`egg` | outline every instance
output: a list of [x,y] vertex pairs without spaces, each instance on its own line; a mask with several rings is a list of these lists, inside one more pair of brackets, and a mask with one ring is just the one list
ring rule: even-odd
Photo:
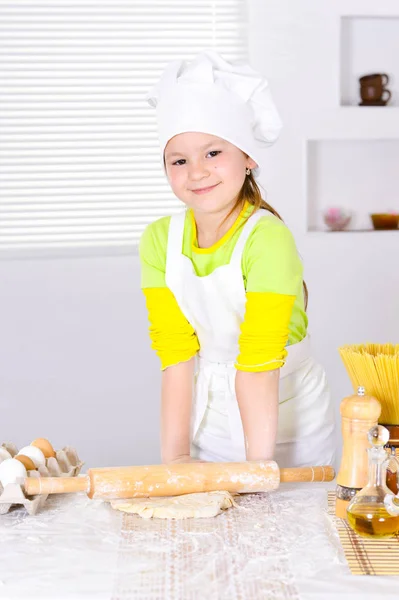
[[25,455],[19,455],[19,454],[14,458],[17,460],[21,462],[25,467],[27,471],[36,469],[36,467],[34,463],[31,458]]
[[47,439],[43,438],[36,438],[30,445],[39,448],[43,453],[46,458],[55,457],[56,457],[56,454],[53,447],[49,441]]
[[38,448],[34,446],[26,446],[19,451],[17,455],[23,455],[29,457],[33,462],[36,468],[40,466],[44,466],[46,464],[46,460],[45,456],[42,451]]
[[17,483],[22,484],[27,476],[27,471],[23,464],[18,460],[11,458],[3,461],[0,465],[0,481],[3,487],[10,483]]
[[12,456],[8,450],[2,446],[0,446],[0,463],[7,459],[8,459],[12,458]]

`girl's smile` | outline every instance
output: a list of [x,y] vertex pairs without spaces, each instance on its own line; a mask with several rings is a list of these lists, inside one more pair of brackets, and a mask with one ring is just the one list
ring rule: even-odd
[[196,194],[204,194],[208,193],[217,187],[219,184],[215,184],[215,185],[208,187],[190,190]]

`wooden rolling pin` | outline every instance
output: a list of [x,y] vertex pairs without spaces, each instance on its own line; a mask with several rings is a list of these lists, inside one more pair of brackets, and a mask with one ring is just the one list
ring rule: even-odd
[[275,461],[254,461],[239,463],[189,463],[146,466],[102,468],[89,469],[88,474],[80,477],[64,478],[51,477],[25,478],[24,488],[27,495],[80,492],[86,492],[89,498],[100,498],[104,499],[165,496],[174,496],[197,492],[204,492],[224,490],[233,493],[244,493],[265,492],[277,489],[280,482],[333,481],[335,474],[332,466],[322,466],[280,469]]

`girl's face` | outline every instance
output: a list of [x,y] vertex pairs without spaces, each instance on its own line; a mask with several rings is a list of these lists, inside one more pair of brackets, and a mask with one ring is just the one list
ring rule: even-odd
[[180,200],[197,212],[210,213],[218,213],[231,210],[243,185],[246,175],[245,168],[256,168],[256,163],[237,147],[221,138],[208,134],[196,132],[186,132],[175,136],[167,143],[164,154],[166,173],[173,192]]

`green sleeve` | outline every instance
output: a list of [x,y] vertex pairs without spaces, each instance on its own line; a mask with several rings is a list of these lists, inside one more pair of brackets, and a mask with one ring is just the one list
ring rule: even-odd
[[288,227],[274,215],[271,214],[261,218],[255,226],[245,246],[242,263],[246,292],[271,292],[286,295],[298,295],[302,287],[303,269],[301,260],[298,254],[294,239]]
[[148,225],[141,236],[139,246],[139,251],[141,267],[141,288],[160,288],[167,287],[165,281],[166,259],[168,236],[170,217],[164,217]]

